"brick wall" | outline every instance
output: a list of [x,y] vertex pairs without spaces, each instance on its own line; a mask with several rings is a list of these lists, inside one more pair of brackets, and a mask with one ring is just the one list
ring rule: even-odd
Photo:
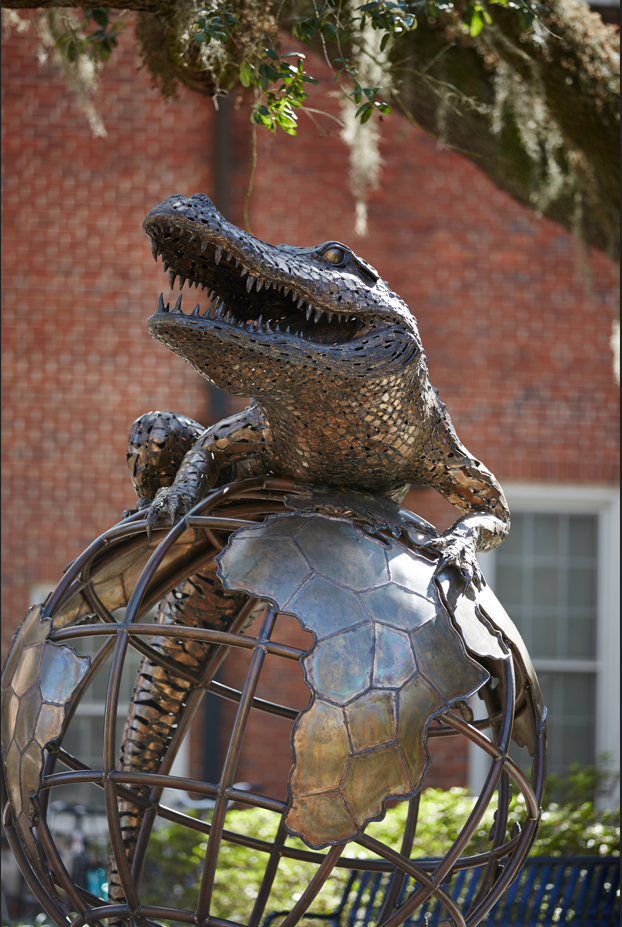
[[[3,41],[3,384],[3,647],[7,645],[28,604],[28,590],[34,583],[56,582],[63,567],[133,502],[125,465],[126,434],[134,417],[155,408],[182,412],[208,424],[218,403],[197,375],[148,335],[145,323],[166,280],[156,272],[140,223],[148,210],[171,193],[212,192],[213,105],[185,91],[174,104],[164,104],[139,71],[128,32],[105,75],[100,107],[108,135],[94,140],[83,116],[52,64],[38,65],[34,40],[14,34]],[[302,115],[298,139],[259,133],[259,159],[250,213],[254,233],[267,241],[309,245],[333,238],[352,244],[407,302],[417,317],[433,381],[450,410],[462,441],[502,479],[609,484],[617,479],[617,398],[608,343],[617,291],[614,265],[599,253],[584,254],[570,234],[517,205],[468,162],[394,115],[384,122],[381,148],[384,161],[381,189],[369,198],[369,236],[358,241],[353,234],[353,200],[347,188],[348,156],[333,123],[321,118],[325,133]],[[282,795],[290,759],[286,721],[253,719],[237,776]],[[240,225],[251,158],[247,99],[232,109],[229,217]],[[466,751],[455,741],[440,741],[427,782],[445,786],[466,781]],[[297,667],[288,664],[266,675],[260,695],[302,707],[308,698]],[[432,490],[412,490],[407,504],[444,530],[457,513]],[[322,61],[312,60],[311,72],[322,80],[311,101],[314,108],[339,112],[332,84]],[[205,728],[200,717],[193,726],[191,775],[202,776]],[[280,625],[277,638],[302,646],[307,637],[292,620]],[[237,687],[246,660],[240,655],[226,665],[222,680]],[[235,710],[229,703],[221,716],[226,729]],[[228,411],[244,407],[242,400],[232,400]]]

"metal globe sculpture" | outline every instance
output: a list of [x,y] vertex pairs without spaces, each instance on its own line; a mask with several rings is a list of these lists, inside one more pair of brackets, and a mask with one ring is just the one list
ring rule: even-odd
[[[265,873],[249,925],[261,923],[280,858],[295,854],[319,865],[283,923],[291,927],[303,917],[335,866],[393,873],[378,920],[385,927],[398,927],[434,898],[444,907],[443,923],[464,927],[478,925],[519,873],[537,831],[545,771],[545,714],[535,673],[519,633],[489,588],[468,586],[452,566],[437,572],[434,556],[422,545],[437,533],[429,524],[391,501],[358,493],[301,486],[279,479],[253,477],[213,490],[172,529],[158,527],[150,537],[141,511],[102,534],[70,567],[46,603],[30,609],[14,640],[2,676],[3,819],[10,845],[31,889],[56,924],[78,927],[88,924],[151,925],[166,921],[223,927],[231,922],[215,917],[210,905],[221,842],[228,839],[265,853]],[[464,735],[492,759],[487,779],[467,821],[442,860],[410,859],[416,831],[419,790],[429,762],[428,739]],[[73,882],[46,822],[50,790],[57,785],[91,782],[104,790],[112,853],[109,898],[97,898]],[[141,873],[149,854],[149,837],[157,817],[183,824],[208,837],[197,910],[150,905],[141,900]],[[130,646],[182,693],[164,754],[149,758],[148,736],[130,711],[119,759],[115,744],[121,671]],[[292,762],[287,801],[235,788],[236,770],[251,708],[291,719]],[[210,783],[169,776],[173,760],[206,690],[240,703],[219,783]],[[64,749],[63,740],[81,698],[110,655],[101,768],[92,769]],[[312,699],[302,712],[257,698],[256,692],[267,654],[301,662]],[[192,579],[195,585],[208,578],[212,595],[221,595],[230,612],[223,627],[175,619],[173,595]],[[222,832],[230,800],[278,812],[282,819],[274,842]],[[410,800],[411,807],[400,853],[364,833],[369,822],[382,819],[389,799]],[[160,803],[164,787],[204,794],[215,801],[211,823],[186,816]],[[252,651],[249,669],[237,692],[214,681],[216,671],[233,647]],[[280,613],[294,616],[315,639],[308,653],[271,640]],[[477,892],[465,912],[446,888],[455,872],[476,866],[486,867]],[[489,852],[473,857],[463,853],[495,794],[499,798]],[[507,835],[511,780],[526,799],[523,830]],[[512,737],[533,755],[531,782],[507,754]],[[465,700],[477,691],[483,696],[489,718],[474,723]],[[362,860],[348,854],[349,844],[362,845],[379,858]],[[102,642],[94,658],[78,653],[88,637]],[[287,834],[300,836],[310,849],[295,851],[284,842]],[[143,620],[162,599],[170,603],[155,623]],[[243,633],[258,613],[264,614],[257,637]],[[410,876],[417,885],[404,902],[401,888]]]

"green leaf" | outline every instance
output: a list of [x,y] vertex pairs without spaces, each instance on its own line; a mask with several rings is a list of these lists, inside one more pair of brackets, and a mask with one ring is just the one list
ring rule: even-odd
[[471,37],[476,37],[482,30],[484,23],[478,11],[474,11],[472,17],[469,30]]
[[196,42],[200,45],[204,43],[205,39],[205,34],[200,31],[195,34],[195,38]]
[[373,112],[373,106],[372,108],[370,104],[369,109],[368,109],[363,113],[360,120],[361,124],[364,124],[370,119]]
[[243,86],[247,87],[250,85],[252,77],[254,76],[254,70],[251,64],[247,61],[242,61],[240,68],[240,80]]
[[273,49],[268,48],[264,48],[264,51],[267,56],[274,60],[279,60],[279,57]]
[[108,25],[108,14],[107,10],[98,8],[91,11],[92,17],[98,25],[104,28]]
[[378,105],[378,109],[380,113],[386,114],[390,114],[392,110],[390,105],[386,104],[386,103],[382,103]]
[[385,50],[389,41],[391,37],[391,34],[387,32],[383,37],[381,41],[380,48],[381,52]]

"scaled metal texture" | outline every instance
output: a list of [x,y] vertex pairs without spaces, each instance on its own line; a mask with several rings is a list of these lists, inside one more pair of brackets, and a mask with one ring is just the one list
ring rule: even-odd
[[434,584],[435,563],[396,542],[368,537],[347,520],[313,514],[270,516],[261,526],[239,529],[217,560],[223,586],[270,600],[278,611],[297,616],[303,628],[312,632],[317,643],[301,661],[313,700],[293,725],[292,738],[294,764],[290,776],[290,806],[284,820],[285,826],[315,849],[361,837],[368,823],[383,817],[387,798],[413,797],[430,762],[425,731],[432,718],[473,694],[490,678],[489,673],[469,657]]
[[[299,835],[311,849],[295,851],[320,866],[286,922],[294,927],[336,865],[400,872],[382,910],[383,927],[397,927],[434,896],[457,927],[478,924],[518,871],[537,828],[544,780],[546,715],[533,667],[520,636],[481,576],[475,553],[499,545],[509,530],[509,514],[499,482],[461,444],[429,378],[415,319],[369,264],[337,241],[310,248],[266,245],[227,222],[206,196],[171,197],[149,213],[143,225],[173,282],[206,289],[213,306],[188,316],[161,303],[149,322],[150,332],[218,387],[253,399],[248,409],[207,429],[184,416],[150,411],[131,427],[127,460],[138,504],[72,563],[45,606],[29,613],[14,642],[3,676],[4,822],[13,850],[37,898],[58,924],[149,927],[162,919],[222,927],[210,906],[221,841],[230,839],[268,854],[269,863],[248,927],[259,927],[280,858],[292,854],[286,834]],[[476,808],[441,862],[419,864],[411,859],[421,781],[429,762],[428,738],[464,735],[494,759]],[[156,817],[185,822],[160,803],[166,785],[212,796],[216,803],[210,825],[189,818],[186,825],[207,835],[207,851],[197,910],[152,907],[140,901],[140,875],[149,858],[149,837]],[[50,789],[70,782],[90,782],[104,789],[111,841],[108,899],[96,899],[71,881],[45,822]],[[291,721],[292,760],[287,803],[233,786],[250,710],[265,711]],[[219,783],[169,779],[174,758],[206,690],[240,704]],[[61,746],[76,705],[107,659],[111,657],[101,769],[89,769]],[[301,661],[312,702],[302,713],[256,697],[266,654]],[[272,844],[224,831],[225,812],[232,799],[279,812],[282,818]],[[432,486],[460,509],[461,517],[443,534],[399,504],[412,484]],[[409,800],[412,808],[400,854],[364,835],[368,822],[382,818],[389,798]],[[455,870],[486,864],[486,875],[465,916],[443,887]],[[117,755],[115,730],[121,673],[129,646],[143,654]],[[473,859],[462,854],[495,792],[500,800],[489,853]],[[232,647],[252,650],[251,666],[238,691],[222,685],[214,677]],[[315,639],[309,653],[270,640],[281,613],[295,616]],[[527,816],[522,834],[506,834],[511,777],[525,797]],[[531,784],[507,755],[511,736],[535,757]],[[91,636],[104,642],[91,662],[66,645]],[[342,854],[349,841],[374,849],[380,858],[363,863]],[[465,699],[479,690],[490,717],[475,725]],[[399,887],[411,875],[417,890],[399,904]],[[263,616],[256,638],[245,633],[257,616]],[[157,606],[155,622],[144,619]]]

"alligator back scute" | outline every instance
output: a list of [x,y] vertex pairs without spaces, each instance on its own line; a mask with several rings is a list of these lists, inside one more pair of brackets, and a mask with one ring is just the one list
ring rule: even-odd
[[350,519],[312,513],[272,515],[263,524],[237,530],[218,559],[220,579],[226,589],[243,591],[271,601],[279,611],[293,615],[314,637],[314,645],[300,661],[313,700],[298,717],[292,731],[293,764],[289,781],[289,799],[285,822],[288,830],[314,848],[344,843],[361,835],[370,821],[383,818],[388,798],[407,798],[417,792],[430,761],[427,745],[427,728],[433,717],[481,688],[489,678],[487,670],[469,656],[434,581],[435,562],[391,538],[382,541],[366,534]]

